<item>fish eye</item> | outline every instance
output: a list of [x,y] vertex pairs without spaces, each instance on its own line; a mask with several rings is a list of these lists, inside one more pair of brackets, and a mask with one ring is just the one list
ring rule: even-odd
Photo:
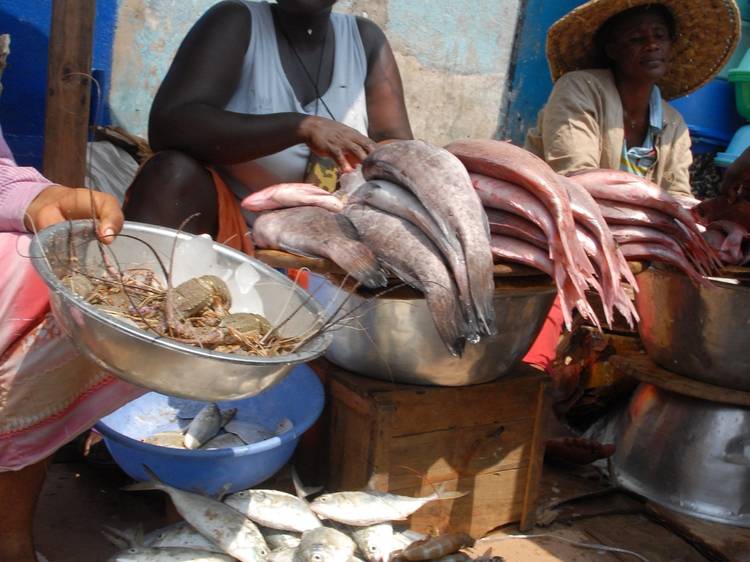
[[369,545],[369,551],[374,553],[375,552],[377,551],[377,545]]
[[317,501],[324,503],[328,501],[328,497],[324,496],[322,496],[318,498]]
[[322,562],[324,558],[323,557],[321,554],[316,553],[312,555],[311,558],[314,562]]
[[261,548],[259,551],[260,555],[264,557],[267,556],[268,552],[265,548]]

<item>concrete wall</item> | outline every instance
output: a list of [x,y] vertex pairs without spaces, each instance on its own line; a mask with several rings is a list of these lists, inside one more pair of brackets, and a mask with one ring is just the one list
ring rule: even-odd
[[[510,64],[520,0],[340,0],[334,8],[339,11],[367,16],[383,28],[395,52],[405,86],[407,104],[415,136],[438,143],[466,136],[489,137],[496,135],[502,123],[506,84]],[[149,108],[155,92],[182,38],[190,27],[215,0],[121,0],[113,59],[113,77],[110,99],[113,120],[123,125],[132,132],[145,136]]]

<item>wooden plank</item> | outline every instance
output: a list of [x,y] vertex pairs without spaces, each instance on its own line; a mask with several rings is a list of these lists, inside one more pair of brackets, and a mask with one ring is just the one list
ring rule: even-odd
[[[579,522],[577,526],[593,537],[599,543],[632,551],[652,561],[706,562],[706,558],[697,551],[688,543],[668,530],[641,515],[612,515],[596,517]],[[624,553],[615,555],[624,562],[631,562],[635,558]]]
[[655,513],[673,530],[692,543],[712,560],[720,562],[750,562],[750,529],[712,522],[677,513],[650,502],[646,506]]
[[[526,477],[524,470],[517,469],[479,475],[445,482],[445,491],[455,491],[470,492],[467,496],[458,499],[431,502],[422,507],[409,518],[408,524],[410,529],[429,534],[440,534],[448,532],[466,532],[476,539],[483,536],[493,528],[520,520]],[[433,493],[438,482],[434,482],[392,490],[393,493],[414,496],[423,496]]]
[[750,392],[724,388],[699,381],[669,371],[657,366],[646,354],[629,354],[611,357],[609,361],[615,368],[624,374],[635,378],[643,382],[649,383],[672,392],[705,400],[746,407],[750,407]]
[[[509,535],[517,534],[516,528],[510,527],[495,532],[479,541],[469,551],[474,559],[481,557],[487,559],[495,555],[509,562],[619,562],[619,558],[608,552],[584,549],[566,541],[573,541],[581,543],[589,543],[596,542],[590,535],[579,529],[566,528],[556,529],[552,532],[545,530],[544,536],[527,539],[508,539]],[[628,562],[634,562],[636,558],[630,557]],[[556,540],[551,537],[559,537],[565,540]],[[665,562],[654,560],[650,562]]]
[[51,180],[64,185],[77,186],[84,185],[86,166],[86,147],[89,122],[92,48],[93,29],[96,4],[95,0],[55,0],[52,4],[52,17],[49,43],[44,158],[44,173]]
[[372,429],[372,418],[341,403],[336,403],[330,412],[329,445],[329,462],[327,484],[328,490],[339,491],[361,489],[367,483],[370,472],[370,437]]
[[524,420],[429,432],[393,438],[391,454],[392,461],[390,482],[392,488],[408,487],[421,478],[431,481],[442,481],[525,466],[529,461],[533,427],[533,422],[531,418]]
[[551,401],[547,385],[540,385],[538,391],[536,412],[532,438],[530,446],[530,462],[527,472],[526,484],[519,528],[524,531],[533,527],[536,521],[537,503],[539,494],[544,452],[545,431],[547,426],[547,417],[551,408]]

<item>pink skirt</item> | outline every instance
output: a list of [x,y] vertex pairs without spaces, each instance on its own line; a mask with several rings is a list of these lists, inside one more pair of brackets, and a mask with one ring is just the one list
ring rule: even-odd
[[131,385],[103,371],[79,354],[70,340],[60,330],[49,311],[48,290],[34,269],[28,256],[30,236],[16,233],[0,233],[0,358],[0,471],[18,470],[45,458],[92,426],[102,417],[144,393],[145,389]]

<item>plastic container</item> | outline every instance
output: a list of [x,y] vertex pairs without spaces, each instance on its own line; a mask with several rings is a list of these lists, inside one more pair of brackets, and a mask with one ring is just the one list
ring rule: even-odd
[[255,422],[272,429],[286,417],[293,425],[291,429],[264,441],[239,447],[211,450],[189,450],[163,447],[145,443],[140,440],[159,431],[178,429],[177,412],[195,411],[204,403],[166,396],[155,392],[150,392],[127,404],[98,422],[95,427],[103,436],[106,444],[115,461],[128,475],[137,480],[149,480],[144,464],[154,471],[162,481],[177,488],[214,496],[221,492],[233,492],[249,488],[271,477],[289,460],[297,445],[301,436],[319,417],[324,404],[324,389],[315,373],[307,366],[301,365],[294,368],[285,379],[254,397],[218,403],[221,408],[237,407],[236,419]]
[[740,9],[747,11],[748,14],[743,13],[743,19],[741,22],[741,35],[737,46],[735,50],[726,65],[722,68],[717,77],[728,81],[730,71],[740,66],[741,62],[743,58],[750,48],[750,20],[750,4],[750,0],[739,0]]
[[737,0],[738,5],[743,23],[749,21],[750,21],[750,0]]
[[690,130],[694,153],[702,153],[719,150],[727,146],[736,130],[746,122],[735,110],[734,87],[730,82],[720,79],[713,79],[701,88],[690,94],[669,102],[682,115]]
[[741,155],[744,150],[750,146],[750,125],[745,125],[737,130],[725,152],[718,153],[713,161],[717,166],[728,167],[735,159]]
[[729,71],[729,78],[730,82],[734,83],[735,90],[736,104],[737,111],[746,119],[750,119],[750,48],[744,54],[737,68],[733,69]]

